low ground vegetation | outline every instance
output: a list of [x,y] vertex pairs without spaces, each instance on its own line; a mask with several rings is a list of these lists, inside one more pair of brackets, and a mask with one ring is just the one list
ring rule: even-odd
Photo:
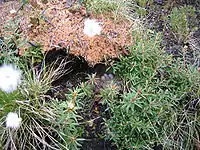
[[[19,50],[27,42],[19,31],[16,21],[6,25],[9,29],[9,36],[0,37],[0,125],[0,149],[24,150],[29,149],[67,149],[71,150],[82,149],[96,149],[92,143],[96,143],[96,148],[101,146],[97,144],[103,141],[104,147],[110,147],[108,149],[130,150],[135,149],[177,149],[194,150],[199,148],[199,137],[200,125],[199,110],[200,80],[199,67],[196,60],[199,57],[197,52],[191,52],[197,55],[192,55],[195,61],[189,61],[185,54],[177,57],[172,53],[168,53],[167,48],[169,43],[163,44],[165,33],[168,28],[174,34],[178,42],[184,42],[183,46],[191,46],[187,43],[191,33],[196,31],[196,23],[192,24],[188,22],[188,17],[193,18],[197,18],[196,8],[192,6],[173,7],[166,17],[162,17],[166,21],[165,28],[159,32],[155,24],[154,28],[149,27],[146,18],[150,10],[147,6],[157,7],[158,2],[136,0],[126,4],[119,1],[88,0],[84,1],[79,1],[86,9],[90,13],[106,15],[113,11],[115,15],[112,19],[116,21],[118,14],[124,13],[120,17],[134,22],[130,35],[132,36],[132,44],[121,50],[121,54],[115,59],[110,59],[105,56],[103,68],[100,72],[96,69],[99,64],[95,66],[90,66],[79,57],[70,60],[67,56],[70,55],[67,48],[60,48],[57,52],[61,51],[59,55],[55,54],[56,59],[50,58],[48,52],[44,52],[41,45],[35,45],[31,43],[29,48],[20,55]],[[106,36],[100,34],[101,30],[100,24],[93,20],[94,26],[98,27],[98,33],[91,27],[84,33],[93,36]],[[15,74],[9,74],[1,70],[9,69]],[[127,17],[127,11],[133,12]],[[69,3],[69,7],[74,6],[74,3]],[[168,7],[169,2],[163,6]],[[3,28],[5,34],[6,28]],[[124,8],[128,8],[123,12]],[[7,82],[3,81],[4,78]]]

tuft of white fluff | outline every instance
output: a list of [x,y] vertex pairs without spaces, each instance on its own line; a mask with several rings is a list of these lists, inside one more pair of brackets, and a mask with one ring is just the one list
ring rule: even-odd
[[21,80],[21,71],[12,65],[7,65],[5,64],[0,67],[0,90],[4,91],[4,92],[8,93],[12,92],[16,90],[18,85],[20,84]]
[[85,34],[90,37],[92,37],[96,35],[100,35],[102,28],[96,20],[92,19],[86,19],[84,23],[84,31],[83,29],[84,34]]
[[72,110],[75,106],[76,105],[72,102],[68,102],[68,108]]
[[17,11],[13,9],[9,11],[11,12],[9,13],[13,14],[17,13]]
[[9,128],[13,128],[14,129],[19,128],[19,127],[21,123],[21,121],[22,119],[18,117],[18,114],[13,112],[9,112],[6,118],[6,127]]

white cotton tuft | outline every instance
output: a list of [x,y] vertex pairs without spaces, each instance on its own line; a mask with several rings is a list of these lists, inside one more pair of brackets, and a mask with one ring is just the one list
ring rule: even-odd
[[20,84],[21,78],[21,72],[18,68],[17,70],[13,65],[2,65],[0,68],[0,90],[4,91],[4,92],[8,93],[12,92],[16,90],[18,85]]
[[6,118],[6,127],[9,128],[13,128],[14,129],[19,128],[20,124],[21,124],[21,120],[23,119],[19,118],[17,113],[9,112]]
[[13,9],[9,11],[11,12],[9,13],[13,14],[17,13],[17,11]]
[[84,34],[85,34],[90,37],[92,37],[96,35],[100,35],[102,28],[96,20],[90,19],[86,19],[84,23],[84,31],[83,29]]
[[68,102],[68,108],[72,110],[75,106],[76,105],[72,102]]

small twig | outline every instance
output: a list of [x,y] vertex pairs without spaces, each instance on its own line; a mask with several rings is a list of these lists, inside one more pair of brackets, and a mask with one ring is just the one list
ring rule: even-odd
[[66,8],[70,8],[72,5],[72,0],[66,0]]
[[44,16],[43,15],[43,19],[49,24],[55,28],[56,28],[54,24],[50,23],[52,22],[50,21]]
[[22,3],[16,12],[16,14],[21,10],[26,3],[26,2],[23,1]]
[[139,89],[136,94],[131,100],[133,102],[137,99],[138,95],[142,93],[143,92]]
[[34,47],[39,47],[37,45],[33,43],[28,41],[27,43]]
[[57,28],[53,25],[55,24],[50,23],[52,22],[48,20],[46,16],[45,18],[45,12],[48,10],[46,9],[44,10],[43,10],[41,14],[43,19],[45,20],[43,21],[45,21],[51,25],[55,28]]

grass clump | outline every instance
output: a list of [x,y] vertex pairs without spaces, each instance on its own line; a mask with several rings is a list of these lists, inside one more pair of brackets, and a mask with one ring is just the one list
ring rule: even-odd
[[135,12],[136,16],[134,17],[143,17],[147,15],[148,13],[148,11],[146,7],[154,2],[151,0],[133,0],[135,1],[131,1],[131,6],[130,4],[131,11]]
[[[61,74],[67,72],[63,68],[65,64],[61,62],[56,68],[54,64],[47,67],[43,64],[40,69],[20,64],[23,69],[23,79],[17,91],[13,93],[5,93],[1,92],[0,95],[1,106],[0,119],[1,126],[0,129],[1,138],[0,139],[2,149],[22,149],[20,150],[27,149],[79,149],[80,145],[78,141],[81,134],[82,134],[82,130],[79,126],[78,121],[79,116],[76,111],[80,107],[77,107],[79,102],[75,99],[73,102],[73,108],[69,104],[72,99],[62,99],[65,101],[59,101],[55,99],[46,93],[52,88],[51,83],[57,79],[58,79]],[[6,127],[6,115],[10,112],[14,112],[18,114],[22,120],[19,128],[14,129]]]
[[[116,63],[112,68],[115,74],[119,75],[126,83],[122,86],[126,87],[118,99],[114,99],[110,100],[106,97],[105,99],[108,103],[112,116],[106,123],[108,128],[108,138],[113,140],[119,149],[150,149],[159,143],[165,149],[179,149],[180,147],[184,149],[192,149],[199,137],[198,133],[199,129],[198,116],[199,111],[193,101],[194,99],[199,97],[199,93],[198,90],[193,90],[199,88],[198,80],[199,82],[199,73],[193,68],[189,66],[174,64],[170,56],[165,55],[163,51],[160,48],[161,35],[149,32],[147,34],[135,32],[134,35],[136,41],[134,46],[130,48],[130,55],[126,57],[121,57],[119,62]],[[187,92],[190,93],[190,97],[185,96]]]
[[190,32],[190,28],[189,28],[190,26],[188,21],[189,19],[191,20],[196,18],[195,15],[196,17],[195,13],[195,9],[191,6],[185,6],[180,8],[174,7],[171,12],[171,13],[168,18],[170,26],[171,26],[171,28],[178,37],[178,39],[185,40],[188,36]]
[[122,11],[125,6],[126,8],[126,3],[128,2],[116,0],[87,0],[83,2],[85,3],[87,9],[90,11],[92,11],[96,13],[97,14],[102,14],[108,12],[115,12],[113,13],[117,14],[121,11]]

